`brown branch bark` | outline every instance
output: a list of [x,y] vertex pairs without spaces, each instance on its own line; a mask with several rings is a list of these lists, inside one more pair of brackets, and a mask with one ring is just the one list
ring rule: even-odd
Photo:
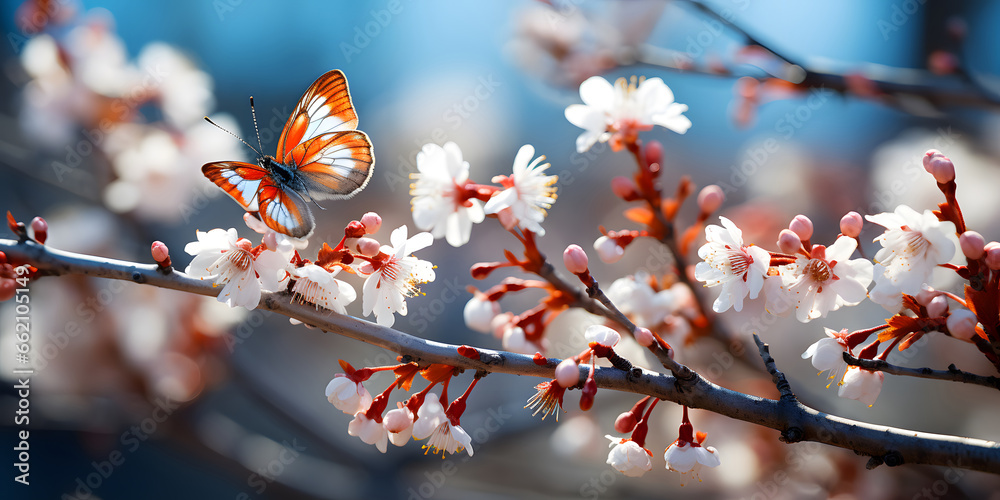
[[[796,402],[770,400],[722,388],[693,372],[693,381],[681,384],[675,377],[642,369],[640,377],[630,377],[628,373],[611,367],[600,367],[594,372],[598,387],[652,396],[779,430],[788,442],[810,440],[852,450],[873,457],[873,462],[894,466],[906,463],[948,466],[1000,474],[1000,444],[992,441],[906,430],[851,420],[818,411]],[[549,359],[545,365],[538,365],[529,356],[488,349],[478,349],[481,359],[475,360],[459,355],[456,346],[423,339],[395,330],[352,317],[317,310],[312,306],[292,302],[289,295],[282,293],[264,293],[259,306],[316,326],[324,330],[394,351],[421,363],[441,363],[471,370],[552,378],[559,359]],[[27,262],[49,275],[75,274],[128,281],[209,296],[216,296],[220,290],[209,281],[192,278],[178,272],[163,273],[157,266],[71,253],[48,248],[30,241],[20,243],[10,240],[0,240],[0,248],[13,262]]]

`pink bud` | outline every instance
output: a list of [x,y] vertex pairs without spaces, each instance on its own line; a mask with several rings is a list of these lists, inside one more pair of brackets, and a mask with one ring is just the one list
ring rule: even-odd
[[365,237],[357,239],[357,250],[363,255],[371,257],[378,255],[380,248],[379,242],[371,238]]
[[614,426],[616,431],[620,434],[626,434],[631,433],[637,424],[636,416],[630,411],[621,414],[617,417]]
[[986,244],[985,240],[981,234],[975,231],[969,230],[960,235],[959,240],[963,254],[971,261],[977,260],[983,257],[985,253],[985,248]]
[[563,256],[566,269],[570,272],[576,274],[581,274],[588,271],[588,257],[584,250],[579,246],[575,244],[571,244],[565,250]]
[[511,208],[507,207],[500,210],[497,214],[498,220],[505,229],[509,231],[511,230],[518,224],[519,220],[515,217]]
[[941,294],[941,292],[937,291],[933,288],[926,284],[921,285],[921,289],[914,297],[917,303],[924,306],[928,306],[933,298]]
[[412,413],[406,408],[402,406],[387,413],[384,420],[384,424],[388,432],[397,433],[402,431],[411,426],[413,423]]
[[377,232],[380,228],[382,223],[382,219],[377,213],[373,212],[368,212],[363,215],[361,219],[361,223],[365,228],[365,234],[373,234]]
[[589,411],[593,406],[597,390],[596,380],[592,376],[588,376],[581,391],[582,393],[579,402],[579,406],[582,411]]
[[952,161],[936,150],[929,150],[923,158],[923,165],[926,171],[932,174],[938,183],[944,184],[955,180],[955,168]]
[[611,188],[613,193],[620,198],[626,201],[633,201],[639,198],[636,186],[633,180],[622,176],[617,176],[611,179]]
[[698,196],[697,200],[699,208],[703,214],[711,214],[720,208],[725,199],[725,195],[722,189],[716,185],[708,185],[701,190]]
[[777,243],[779,250],[783,253],[794,255],[799,252],[802,246],[802,241],[796,233],[789,229],[784,229],[779,233],[779,237]]
[[638,327],[634,333],[635,339],[641,346],[646,347],[650,347],[655,343],[655,339],[652,333],[649,329],[642,327]]
[[262,239],[262,243],[266,249],[273,251],[277,251],[278,247],[277,238],[277,233],[270,231],[265,233]]
[[789,224],[789,229],[795,233],[802,240],[809,240],[813,234],[813,224],[809,218],[804,215],[796,215]]
[[578,364],[571,358],[565,359],[557,365],[555,372],[555,377],[558,384],[565,388],[569,388],[578,384],[580,374]]
[[846,214],[840,221],[840,229],[842,234],[848,237],[857,238],[861,233],[863,226],[863,218],[859,213],[852,211]]
[[992,241],[985,246],[986,255],[985,260],[987,267],[993,270],[1000,270],[1000,242]]
[[926,307],[927,309],[928,316],[933,318],[944,316],[948,311],[948,301],[943,295],[939,295],[930,300]]
[[946,322],[949,333],[955,338],[966,341],[970,341],[972,337],[976,335],[976,327],[978,320],[975,314],[968,310],[964,309],[959,309],[951,312],[948,317]]
[[645,158],[648,165],[657,164],[662,164],[663,152],[663,146],[659,141],[653,140],[645,146]]
[[48,227],[46,222],[43,218],[39,217],[35,217],[31,222],[30,226],[33,232],[34,238],[36,242],[40,244],[44,244],[47,238],[47,231]]
[[601,236],[594,242],[594,249],[596,250],[601,261],[608,264],[612,264],[620,260],[624,253],[624,249],[613,239],[606,236]]
[[167,267],[171,266],[168,247],[162,241],[154,241],[151,246],[151,254],[154,261],[162,267]]

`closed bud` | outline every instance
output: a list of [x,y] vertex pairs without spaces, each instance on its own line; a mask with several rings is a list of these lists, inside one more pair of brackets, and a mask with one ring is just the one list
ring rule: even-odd
[[963,254],[971,261],[981,259],[985,253],[986,242],[982,235],[975,231],[965,231],[959,238],[959,240]]
[[601,261],[608,264],[612,264],[620,260],[624,254],[624,249],[620,246],[618,244],[616,240],[605,236],[601,236],[594,242],[594,249],[596,250]]
[[589,411],[593,406],[597,390],[596,382],[591,374],[584,383],[580,400],[579,406],[582,411]]
[[943,295],[939,295],[930,300],[930,301],[926,307],[928,315],[931,318],[944,316],[948,311],[948,301]]
[[863,228],[863,218],[859,213],[852,211],[843,216],[840,222],[840,230],[843,235],[853,238],[857,238],[860,234]]
[[168,248],[162,241],[154,241],[151,246],[151,254],[154,261],[161,267],[167,268],[171,266]]
[[1000,270],[1000,242],[992,241],[985,246],[985,251],[986,253],[985,260],[987,267],[993,270]]
[[627,434],[632,432],[638,422],[634,413],[630,411],[628,411],[621,414],[616,418],[614,426],[617,433],[622,434]]
[[789,229],[799,236],[800,239],[804,241],[810,239],[813,234],[813,224],[809,218],[804,215],[796,215],[789,224]]
[[611,179],[611,188],[613,193],[620,198],[626,201],[633,201],[638,199],[639,197],[636,186],[633,180],[622,176],[617,176]]
[[578,245],[572,244],[567,247],[563,253],[564,263],[568,271],[575,274],[581,274],[588,271],[588,258],[586,252]]
[[371,238],[365,237],[357,239],[357,250],[363,255],[370,257],[378,255],[380,248],[379,242]]
[[976,334],[976,327],[979,320],[974,313],[966,309],[959,309],[951,312],[948,317],[946,323],[950,334],[956,338],[965,341],[970,341]]
[[376,212],[368,212],[363,215],[360,222],[364,227],[366,234],[374,234],[380,229],[382,222],[382,218]]
[[789,229],[784,229],[779,234],[777,245],[782,253],[794,255],[794,254],[798,253],[802,246],[802,241],[796,233]]
[[711,214],[720,208],[725,199],[725,195],[722,189],[716,185],[709,185],[700,190],[697,201],[700,211],[704,214]]
[[649,347],[653,345],[655,341],[655,339],[651,331],[644,327],[638,327],[634,334],[636,340],[641,346],[645,347]]
[[648,165],[658,164],[662,165],[663,155],[663,145],[658,141],[654,140],[647,143],[645,150],[645,158]]
[[578,384],[580,372],[578,364],[571,358],[565,359],[557,365],[555,372],[555,377],[558,384],[563,387],[566,388],[572,387]]
[[31,222],[31,229],[32,229],[35,241],[40,244],[44,244],[47,239],[47,232],[48,228],[47,223],[43,218],[39,217],[35,217]]
[[938,183],[944,184],[955,180],[955,167],[951,160],[936,150],[930,150],[925,155],[923,159],[923,166],[928,173],[932,174]]

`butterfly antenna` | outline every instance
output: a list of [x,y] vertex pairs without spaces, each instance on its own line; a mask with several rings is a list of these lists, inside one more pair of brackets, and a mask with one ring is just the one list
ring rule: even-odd
[[250,103],[252,115],[259,146],[261,151],[263,151],[263,149],[260,138],[259,131],[255,113],[254,101],[253,96],[250,96]]
[[209,118],[210,117],[205,116],[204,119],[209,123],[215,126],[221,130],[231,135],[236,138],[247,146],[252,150],[259,156],[264,156],[260,152],[234,133],[222,127]]

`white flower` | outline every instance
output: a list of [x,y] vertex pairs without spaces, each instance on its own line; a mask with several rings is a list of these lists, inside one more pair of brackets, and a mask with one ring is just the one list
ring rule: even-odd
[[338,409],[349,415],[353,415],[362,412],[366,412],[369,408],[372,402],[372,397],[362,383],[353,381],[344,374],[338,373],[328,384],[325,391],[328,401]]
[[533,160],[534,148],[530,145],[524,145],[519,150],[513,163],[513,173],[510,177],[499,176],[494,178],[494,182],[501,182],[506,189],[494,194],[484,207],[486,214],[499,214],[504,211],[513,218],[518,226],[524,230],[528,230],[540,236],[546,234],[540,224],[546,216],[546,211],[556,200],[556,186],[557,176],[548,176],[543,173],[550,167],[548,163],[540,164],[546,157],[541,156]]
[[488,300],[484,294],[477,293],[473,298],[468,301],[464,308],[464,318],[468,327],[482,333],[491,333],[492,329],[491,325],[493,318],[497,316],[500,312],[500,306],[497,302]]
[[511,352],[528,355],[532,355],[537,352],[545,352],[545,347],[527,339],[524,329],[509,323],[503,330],[502,339],[502,345],[503,349]]
[[611,300],[624,314],[628,315],[640,326],[651,328],[658,326],[671,314],[678,310],[679,302],[676,297],[673,289],[656,291],[649,285],[647,272],[640,272],[633,276],[629,276],[615,280],[607,291],[607,295]]
[[301,300],[341,314],[346,314],[346,305],[350,303],[356,299],[356,292],[350,284],[335,278],[340,270],[339,266],[331,272],[313,263],[294,269],[292,274],[296,277],[296,281],[292,288],[292,292]]
[[605,263],[612,264],[620,260],[624,254],[624,249],[613,239],[606,236],[601,236],[595,240],[593,247],[598,253],[600,259]]
[[401,402],[397,402],[397,408],[387,412],[383,420],[384,425],[388,433],[389,441],[396,446],[403,446],[409,441],[412,436],[414,420],[414,416],[411,410]]
[[660,78],[644,79],[637,84],[634,78],[631,83],[620,77],[614,86],[602,77],[594,76],[583,82],[580,87],[581,98],[585,104],[572,104],[565,111],[565,116],[571,123],[586,130],[576,139],[577,152],[588,151],[598,141],[605,142],[612,138],[612,150],[619,150],[625,138],[640,131],[652,129],[654,125],[659,125],[683,135],[690,127],[692,122],[682,114],[688,109],[687,105],[676,103],[672,91]]
[[248,309],[254,309],[260,301],[261,290],[278,291],[279,273],[284,273],[284,268],[288,262],[287,258],[277,252],[265,250],[254,257],[248,240],[240,239],[234,228],[228,230],[214,229],[207,233],[196,231],[198,241],[188,243],[185,247],[185,252],[194,256],[184,273],[201,279],[215,277],[215,285],[225,285],[217,299],[231,307],[242,306]]
[[629,477],[639,477],[652,469],[651,453],[634,441],[630,439],[617,438],[610,435],[604,436],[611,441],[609,445],[612,448],[608,455],[607,463],[620,472]]
[[413,426],[413,438],[419,440],[429,438],[428,443],[425,448],[434,452],[455,453],[464,449],[472,456],[471,436],[459,425],[452,425],[446,414],[438,396],[434,392],[427,394],[423,404],[417,412],[418,417]]
[[349,423],[348,430],[349,435],[358,437],[367,444],[375,445],[380,452],[386,453],[388,440],[388,432],[382,423],[369,419],[363,411],[359,411],[355,415],[353,420]]
[[826,248],[819,245],[814,246],[810,258],[799,255],[795,263],[779,268],[782,279],[782,290],[795,305],[797,319],[802,322],[826,316],[828,312],[836,310],[845,305],[852,306],[861,303],[867,296],[867,288],[873,278],[873,264],[865,259],[849,260],[857,245],[856,240],[842,235],[834,244]]
[[873,372],[854,366],[850,366],[844,376],[838,391],[838,396],[840,397],[857,400],[871,407],[876,400],[881,390],[884,379],[884,374],[880,371]]
[[665,450],[664,459],[668,470],[675,471],[682,474],[681,486],[683,486],[686,474],[690,473],[701,482],[698,476],[701,466],[715,467],[721,464],[717,451],[713,446],[705,447],[684,441],[677,440]]
[[696,264],[695,277],[709,287],[722,285],[722,291],[713,305],[713,310],[719,314],[732,307],[738,312],[742,310],[744,298],[756,299],[763,286],[765,276],[770,264],[770,254],[760,247],[744,245],[741,230],[727,218],[720,217],[723,226],[709,225],[705,228],[707,243],[699,249],[698,254],[704,261]]
[[607,347],[614,347],[621,339],[620,334],[615,330],[603,325],[590,325],[585,331],[585,337],[589,344],[595,342]]
[[808,347],[806,351],[801,355],[803,359],[811,358],[811,363],[820,373],[829,372],[830,374],[828,378],[832,381],[847,369],[848,365],[843,358],[843,353],[849,351],[846,342],[841,336],[846,333],[846,330],[838,332],[828,328],[824,328],[828,337],[821,339]]
[[290,258],[294,250],[300,250],[305,249],[308,245],[308,239],[302,238],[294,238],[275,231],[269,227],[262,221],[253,216],[250,212],[246,212],[243,217],[246,224],[249,228],[259,234],[264,235],[262,239],[266,241],[273,233],[275,240],[275,246],[274,250],[282,253],[287,252]]
[[390,236],[391,246],[382,246],[381,252],[390,255],[366,280],[363,286],[363,313],[367,316],[374,311],[378,324],[391,327],[394,322],[394,311],[404,316],[408,313],[405,298],[416,296],[419,292],[417,285],[433,281],[435,277],[433,266],[430,262],[416,258],[410,254],[429,246],[434,242],[431,233],[421,232],[407,239],[407,229],[405,225],[393,230]]
[[413,219],[418,229],[431,231],[434,238],[445,237],[447,242],[454,247],[459,247],[469,241],[473,224],[484,221],[483,203],[467,193],[465,188],[469,177],[469,164],[463,160],[460,148],[453,142],[448,142],[442,147],[435,144],[426,144],[416,156],[418,172],[410,175],[415,181],[411,186]]
[[879,241],[883,247],[875,256],[875,262],[884,266],[884,274],[875,277],[877,286],[887,279],[893,288],[902,293],[914,295],[920,291],[921,285],[927,281],[936,266],[947,263],[955,256],[958,246],[955,225],[949,221],[941,221],[928,209],[922,215],[906,205],[899,205],[893,213],[883,213],[866,216],[867,220],[885,227],[886,231],[873,241]]

